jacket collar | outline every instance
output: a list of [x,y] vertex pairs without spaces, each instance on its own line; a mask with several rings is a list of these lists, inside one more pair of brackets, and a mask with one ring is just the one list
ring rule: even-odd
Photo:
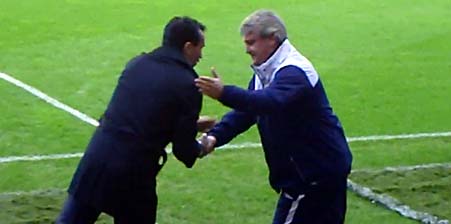
[[293,47],[287,38],[282,43],[272,55],[265,62],[260,65],[256,66],[255,65],[251,65],[251,67],[262,83],[265,87],[272,80],[274,71],[281,65],[283,61],[287,58]]

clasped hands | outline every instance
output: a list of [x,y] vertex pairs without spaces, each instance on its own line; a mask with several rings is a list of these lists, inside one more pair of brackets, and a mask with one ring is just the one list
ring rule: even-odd
[[206,134],[208,133],[203,133],[201,137],[197,140],[200,145],[201,146],[199,156],[197,157],[201,158],[205,157],[205,156],[214,151],[214,149],[216,142],[216,138],[213,136]]
[[[214,99],[218,99],[221,97],[223,90],[223,84],[219,76],[214,67],[212,67],[211,70],[212,77],[202,76],[196,79],[195,80],[195,84],[199,89],[199,91],[208,96]],[[205,133],[203,133],[201,137],[198,139],[201,149],[199,154],[199,158],[202,158],[210,153],[214,151],[214,147],[216,143],[216,139],[214,136],[210,136]],[[201,116],[197,122],[197,128],[198,132],[206,132],[212,128],[216,122],[216,120],[205,116]]]
[[206,116],[200,116],[198,120],[197,121],[197,131],[203,133],[201,137],[197,140],[200,145],[201,149],[200,148],[199,158],[202,158],[208,154],[214,151],[214,147],[216,142],[216,138],[213,136],[208,136],[205,132],[209,131],[216,123],[216,119]]

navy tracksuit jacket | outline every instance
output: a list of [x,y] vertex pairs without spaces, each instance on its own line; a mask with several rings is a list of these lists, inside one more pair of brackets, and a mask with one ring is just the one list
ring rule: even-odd
[[257,124],[269,171],[269,180],[272,187],[278,192],[282,190],[288,192],[298,192],[310,183],[337,178],[346,178],[351,168],[352,156],[347,143],[342,126],[332,110],[321,82],[318,77],[316,85],[312,86],[305,71],[296,66],[289,65],[282,68],[276,72],[271,83],[266,88],[255,90],[255,79],[259,77],[254,75],[248,86],[248,90],[233,86],[224,86],[223,93],[219,100],[224,105],[234,109],[223,117],[221,121],[208,133],[216,137],[218,147],[227,143],[239,134],[249,129],[252,125]]

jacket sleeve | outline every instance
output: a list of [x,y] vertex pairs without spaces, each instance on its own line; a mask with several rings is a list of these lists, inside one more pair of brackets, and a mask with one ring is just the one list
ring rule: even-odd
[[174,156],[180,161],[184,163],[186,167],[191,168],[194,164],[200,152],[200,146],[196,139],[197,131],[197,127],[196,123],[200,112],[202,101],[202,97],[193,82],[188,85],[179,86],[177,90],[177,97],[176,95],[179,111],[175,122],[174,133],[172,139],[172,148]]
[[[229,142],[238,135],[244,132],[250,128],[250,127],[256,123],[256,118],[255,114],[247,112],[236,110],[232,110],[223,116],[220,122],[213,127],[207,134],[215,136],[217,141],[214,147],[219,147]],[[253,89],[254,78],[249,83],[248,89]]]
[[216,137],[216,141],[215,147],[218,147],[228,143],[229,142],[238,135],[244,132],[250,128],[257,121],[254,115],[250,113],[234,110],[233,110],[224,115],[219,123],[215,125],[212,129],[208,134]]
[[287,66],[277,72],[273,81],[268,87],[260,90],[251,91],[245,90],[235,86],[228,85],[224,87],[223,93],[219,100],[223,104],[234,109],[259,115],[268,114],[278,111],[293,102],[301,98],[313,90],[313,89],[304,71],[294,66]]

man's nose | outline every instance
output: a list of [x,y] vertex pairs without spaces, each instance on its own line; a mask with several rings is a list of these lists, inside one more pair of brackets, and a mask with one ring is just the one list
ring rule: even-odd
[[251,50],[250,47],[246,47],[246,52],[247,54],[251,54]]

